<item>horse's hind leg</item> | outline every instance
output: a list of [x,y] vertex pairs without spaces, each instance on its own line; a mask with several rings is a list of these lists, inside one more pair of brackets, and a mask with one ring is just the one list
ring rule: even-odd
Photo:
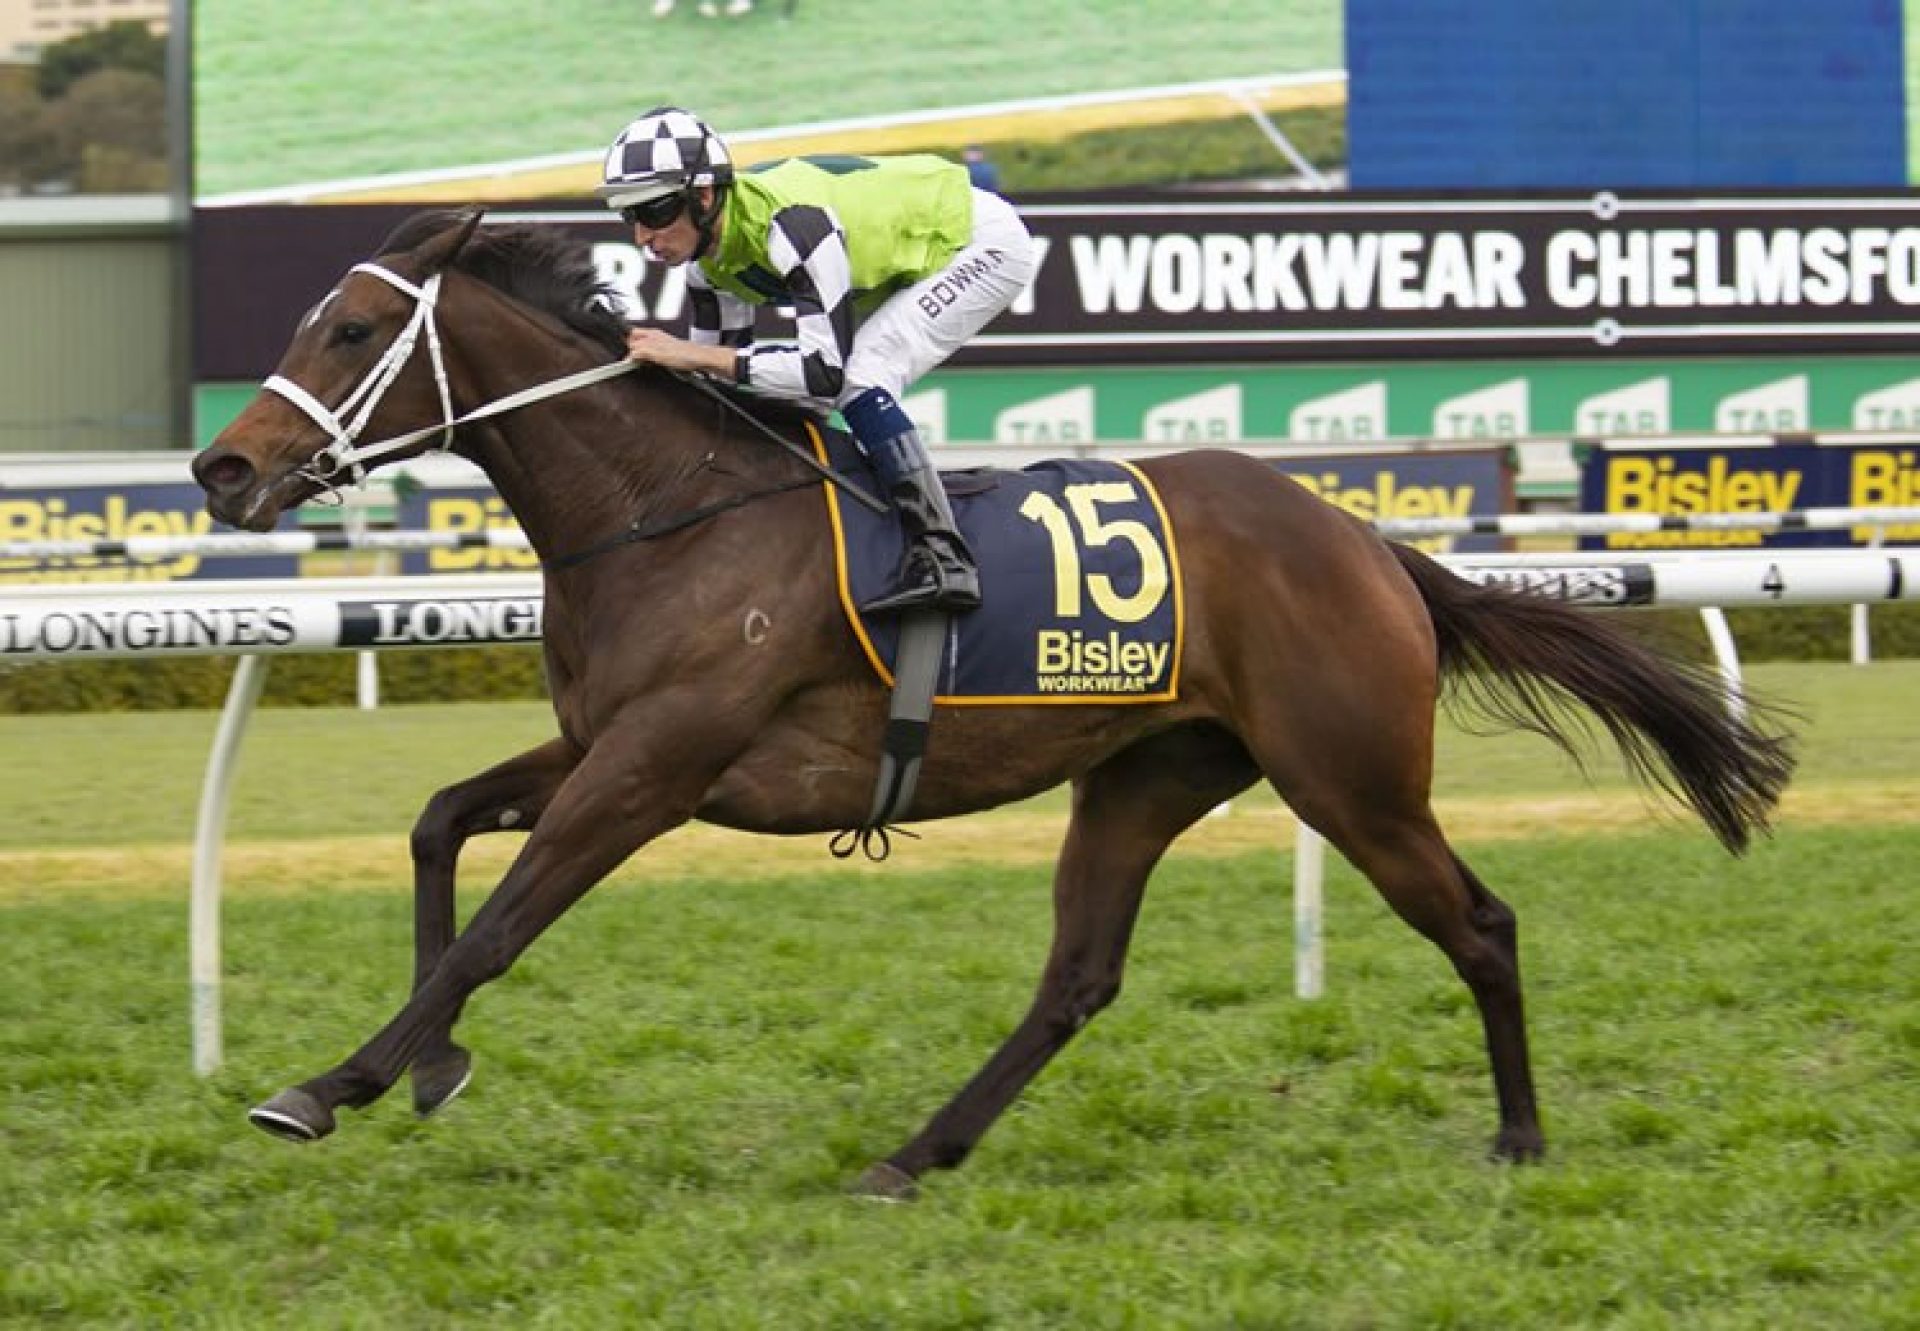
[[1259,774],[1238,742],[1223,731],[1207,728],[1171,732],[1142,742],[1106,761],[1076,782],[1073,814],[1055,876],[1053,942],[1036,997],[1024,1019],[967,1085],[900,1151],[869,1168],[855,1187],[868,1195],[896,1200],[913,1195],[914,1179],[929,1168],[952,1168],[961,1163],[995,1120],[1064,1045],[1119,993],[1125,956],[1148,876],[1167,844],[1215,805],[1244,789]]
[[[1270,769],[1277,790],[1296,812],[1337,847],[1369,879],[1398,915],[1442,950],[1473,995],[1482,1020],[1499,1107],[1500,1127],[1493,1148],[1496,1156],[1517,1160],[1538,1158],[1545,1149],[1535,1099],[1524,1018],[1515,915],[1453,854],[1426,803],[1423,779],[1420,794],[1397,793],[1392,780],[1346,784],[1328,778],[1333,764],[1300,764],[1305,770]],[[1356,753],[1350,746],[1338,768],[1351,773]],[[1349,737],[1355,747],[1369,741],[1358,735]]]
[[[411,843],[415,889],[415,989],[424,983],[454,940],[456,929],[456,868],[460,851],[471,837],[504,830],[529,831],[579,758],[578,749],[557,738],[439,792],[430,800],[413,828]],[[410,1069],[415,1112],[423,1118],[441,1108],[464,1088],[471,1074],[469,1052],[452,1041],[450,1024],[431,1034]]]
[[1472,900],[1471,915],[1478,933],[1485,937],[1492,959],[1478,962],[1483,978],[1479,981],[1467,970],[1460,971],[1474,992],[1482,1016],[1495,1079],[1502,1125],[1493,1150],[1498,1157],[1519,1160],[1538,1159],[1546,1148],[1538,1119],[1525,1030],[1518,955],[1517,922],[1512,910],[1481,883],[1471,869],[1449,852]]

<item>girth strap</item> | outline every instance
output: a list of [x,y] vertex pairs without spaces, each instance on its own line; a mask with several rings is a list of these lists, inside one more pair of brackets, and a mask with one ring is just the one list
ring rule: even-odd
[[894,685],[872,809],[861,827],[845,829],[828,842],[831,854],[846,859],[858,850],[874,861],[884,860],[891,850],[889,825],[904,819],[912,803],[922,760],[927,750],[933,701],[953,622],[952,614],[934,607],[906,612],[901,625]]

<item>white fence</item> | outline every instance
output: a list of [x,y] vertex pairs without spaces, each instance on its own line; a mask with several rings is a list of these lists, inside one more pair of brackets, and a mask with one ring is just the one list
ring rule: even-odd
[[194,585],[134,584],[43,585],[0,590],[0,659],[19,661],[202,655],[239,655],[206,770],[196,822],[190,895],[190,963],[193,1067],[205,1076],[222,1061],[220,929],[221,857],[232,779],[245,731],[264,685],[269,653],[431,647],[536,641],[540,635],[541,583],[537,576],[458,577],[212,582]]
[[[86,584],[0,589],[0,657],[15,661],[194,655],[240,656],[210,756],[196,826],[190,913],[194,1067],[204,1074],[218,1067],[222,1056],[220,1001],[220,864],[230,785],[239,748],[273,653],[408,648],[531,642],[540,632],[541,584],[537,575],[478,575],[182,584]],[[1707,613],[1723,670],[1737,677],[1738,662],[1719,607],[1920,601],[1920,550],[1897,549],[1646,555],[1458,556],[1443,560],[1459,574],[1601,608],[1692,607]],[[1321,960],[1318,839],[1303,827],[1296,863],[1296,990],[1306,997],[1320,992]]]

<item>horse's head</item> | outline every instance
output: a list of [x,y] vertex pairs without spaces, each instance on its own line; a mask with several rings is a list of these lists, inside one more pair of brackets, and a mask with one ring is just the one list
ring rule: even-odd
[[[441,275],[470,238],[482,215],[478,210],[447,218],[422,239],[404,248],[390,244],[378,263],[357,265],[305,315],[274,373],[253,400],[192,464],[194,477],[208,495],[208,511],[222,522],[253,531],[271,530],[282,511],[333,487],[336,477],[356,481],[370,463],[414,455],[443,441],[437,425],[452,419],[446,377],[432,313]],[[358,444],[363,433],[394,446],[368,449]]]

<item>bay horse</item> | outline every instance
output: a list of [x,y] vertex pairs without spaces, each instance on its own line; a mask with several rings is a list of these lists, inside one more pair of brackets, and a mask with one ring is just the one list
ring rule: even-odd
[[[650,840],[692,819],[765,834],[829,833],[859,826],[868,811],[889,700],[836,606],[831,535],[819,479],[695,385],[653,368],[619,367],[626,327],[597,283],[584,243],[546,228],[486,227],[478,213],[423,212],[400,225],[372,263],[355,266],[303,319],[268,384],[192,465],[215,518],[252,531],[368,467],[445,444],[483,469],[524,528],[544,567],[544,653],[558,736],[433,796],[413,829],[415,952],[412,994],[388,1024],[342,1063],[251,1110],[260,1128],[299,1141],[326,1136],[340,1107],[366,1107],[410,1070],[416,1112],[433,1113],[466,1085],[471,1059],[451,1034],[465,1003],[583,895]],[[1429,804],[1437,707],[1446,700],[1574,747],[1591,712],[1632,768],[1682,801],[1737,855],[1766,821],[1792,771],[1791,736],[1763,710],[1729,711],[1718,678],[1587,612],[1529,594],[1479,587],[1326,503],[1260,461],[1228,451],[1196,449],[1142,462],[1179,537],[1187,633],[1179,696],[1158,703],[937,708],[913,817],[962,816],[1072,782],[1072,812],[1054,874],[1054,938],[1030,1009],[976,1075],[901,1148],[870,1166],[853,1186],[869,1196],[907,1198],[928,1169],[957,1167],[1032,1078],[1120,991],[1124,959],[1150,870],[1184,829],[1261,778],[1365,875],[1398,915],[1443,952],[1473,995],[1484,1028],[1498,1109],[1495,1157],[1528,1161],[1544,1151],[1529,1060],[1514,914],[1453,852]],[[529,833],[515,860],[463,930],[455,931],[455,860],[470,838],[510,827]],[[523,389],[602,367],[618,376],[537,400]],[[398,437],[363,446],[365,429]]]

